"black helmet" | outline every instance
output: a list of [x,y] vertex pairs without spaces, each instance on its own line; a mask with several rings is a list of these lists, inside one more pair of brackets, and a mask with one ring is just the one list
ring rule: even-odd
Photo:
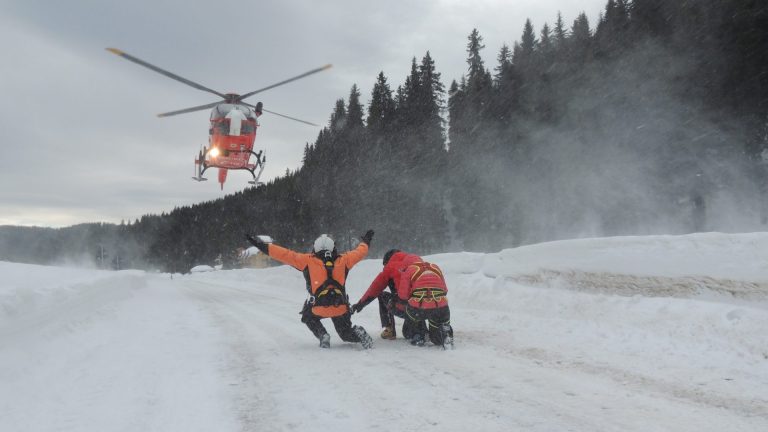
[[400,250],[396,249],[391,249],[385,253],[383,257],[383,265],[385,265],[385,267],[390,260],[393,254],[397,253],[395,252],[400,252]]

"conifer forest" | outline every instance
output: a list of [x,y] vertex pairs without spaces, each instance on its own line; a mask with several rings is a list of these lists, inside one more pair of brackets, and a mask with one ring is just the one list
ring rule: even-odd
[[508,34],[520,36],[496,52],[486,52],[481,28],[473,30],[455,52],[466,57],[466,73],[458,78],[441,76],[438,60],[426,52],[402,60],[411,64],[406,77],[374,76],[369,83],[350,83],[349,93],[338,97],[325,127],[304,149],[302,166],[262,185],[193,206],[179,207],[121,224],[92,223],[63,228],[0,227],[0,260],[46,264],[89,257],[104,268],[135,268],[183,272],[198,264],[212,264],[220,255],[225,262],[235,248],[248,246],[244,233],[269,235],[280,245],[307,251],[315,237],[324,232],[335,238],[340,252],[354,246],[367,228],[377,231],[370,256],[376,258],[392,247],[423,254],[456,251],[493,251],[532,243],[578,237],[687,233],[713,231],[760,231],[768,228],[768,7],[760,0],[608,0],[598,22],[589,22],[585,14],[566,18],[554,11],[551,23],[530,23]]

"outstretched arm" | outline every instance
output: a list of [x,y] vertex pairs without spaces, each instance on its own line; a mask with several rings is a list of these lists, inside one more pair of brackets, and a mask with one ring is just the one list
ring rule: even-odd
[[286,248],[271,243],[267,244],[258,237],[246,235],[247,240],[255,246],[261,251],[272,258],[278,261],[291,266],[299,270],[303,270],[307,266],[309,259],[306,254],[300,254]]
[[368,230],[361,238],[361,243],[353,250],[344,254],[343,257],[343,262],[347,269],[350,269],[361,260],[366,257],[368,252],[370,243],[374,234],[374,230]]
[[379,296],[388,285],[389,279],[386,273],[382,270],[373,281],[367,290],[356,304],[351,307],[357,312],[361,311],[366,306]]
[[268,250],[268,244],[263,241],[259,236],[254,237],[249,234],[246,234],[246,239],[252,244],[256,247],[262,252],[268,255],[269,255]]
[[355,249],[344,254],[342,258],[343,262],[347,269],[351,268],[367,256],[368,250],[368,244],[361,242]]
[[300,254],[289,249],[273,244],[268,244],[268,255],[272,258],[283,263],[291,266],[299,270],[306,268],[309,262],[310,258],[308,254]]

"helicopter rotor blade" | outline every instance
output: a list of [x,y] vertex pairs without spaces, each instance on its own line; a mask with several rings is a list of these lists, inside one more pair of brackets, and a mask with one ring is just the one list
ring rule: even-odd
[[115,48],[105,48],[109,51],[130,61],[145,67],[173,79],[188,85],[199,90],[205,91],[226,99],[227,97],[223,94],[177,75],[155,66]]
[[271,85],[239,96],[236,100],[241,101],[249,97],[261,92],[283,85],[321,71],[326,70],[332,67],[331,63],[321,67],[313,69],[304,73],[280,82]]
[[175,111],[163,113],[156,115],[159,117],[167,117],[187,113],[203,110],[215,107],[223,102],[218,101],[204,105],[193,107]]
[[275,115],[292,120],[309,125],[317,127],[319,127],[319,125],[303,120],[285,115],[273,111],[267,110],[262,108],[262,111]]
[[[265,109],[262,106],[261,110],[268,113],[282,117],[299,122],[313,126],[318,127],[319,127],[319,125],[303,120],[285,115],[272,111]],[[238,102],[240,103],[256,109],[257,107],[248,103],[242,102]]]

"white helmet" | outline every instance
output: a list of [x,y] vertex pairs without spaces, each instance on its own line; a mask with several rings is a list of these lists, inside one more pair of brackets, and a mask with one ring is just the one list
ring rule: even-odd
[[314,252],[317,253],[323,251],[329,251],[329,252],[334,250],[334,241],[327,234],[323,234],[317,238],[314,243]]

